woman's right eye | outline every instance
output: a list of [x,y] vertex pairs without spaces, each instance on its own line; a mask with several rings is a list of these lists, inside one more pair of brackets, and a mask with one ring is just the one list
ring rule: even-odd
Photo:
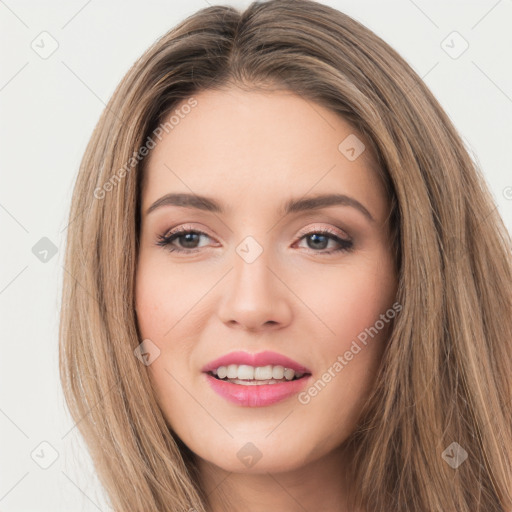
[[[183,229],[179,229],[166,235],[159,235],[157,245],[164,247],[171,252],[195,252],[200,249],[195,245],[202,235],[209,237],[206,233],[197,230]],[[175,245],[172,245],[176,240],[184,242],[185,248],[180,248]],[[193,246],[188,246],[190,244]]]

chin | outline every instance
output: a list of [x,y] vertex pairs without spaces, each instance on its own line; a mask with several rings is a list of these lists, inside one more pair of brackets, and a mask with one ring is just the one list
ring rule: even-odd
[[[277,438],[273,441],[263,436],[260,440],[256,439],[250,442],[246,436],[243,440],[231,439],[227,442],[211,442],[205,451],[201,450],[192,450],[202,459],[228,472],[252,474],[279,473],[297,470],[325,453],[314,454],[305,450],[306,443],[312,439],[308,438],[301,440],[294,437],[294,442],[285,445]],[[223,445],[222,450],[211,451],[212,447],[218,446]]]

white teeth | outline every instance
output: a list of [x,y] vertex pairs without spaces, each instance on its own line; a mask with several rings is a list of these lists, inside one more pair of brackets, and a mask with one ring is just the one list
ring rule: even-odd
[[240,365],[238,368],[237,377],[238,379],[249,380],[253,380],[254,378],[254,367],[247,365]]
[[268,365],[264,367],[256,367],[254,373],[254,379],[257,380],[267,380],[272,379],[273,375],[272,366]]
[[295,377],[300,378],[305,374],[298,372],[296,372],[292,369],[286,368],[280,365],[268,365],[261,367],[253,367],[249,365],[241,365],[231,364],[227,366],[221,366],[211,372],[221,379],[225,379],[226,377],[231,380],[257,381],[284,380],[282,379],[291,380]]
[[250,386],[257,385],[255,386],[261,385],[276,384],[281,383],[281,381],[272,379],[270,380],[246,380],[232,379],[228,382],[235,384]]
[[278,366],[274,366],[272,370],[272,377],[275,379],[282,379],[284,376],[284,367],[280,365],[276,365]]
[[284,374],[285,379],[290,380],[292,380],[295,374],[295,371],[291,369],[285,369]]
[[236,379],[238,375],[238,365],[234,364],[230,364],[227,368],[227,377],[230,379]]

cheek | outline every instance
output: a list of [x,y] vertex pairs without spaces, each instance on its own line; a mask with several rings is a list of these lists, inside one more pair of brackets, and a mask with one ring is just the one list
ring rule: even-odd
[[396,283],[391,261],[383,257],[373,260],[358,259],[357,265],[340,268],[338,272],[330,272],[329,279],[324,279],[322,286],[316,285],[311,289],[311,283],[316,282],[310,274],[303,284],[309,283],[308,303],[329,330],[321,328],[326,334],[318,338],[316,346],[323,365],[310,385],[299,398],[299,402],[311,413],[311,417],[318,417],[330,410],[330,420],[343,427],[343,432],[339,432],[340,439],[349,433],[355,426],[360,410],[372,387],[377,373],[396,312],[393,306],[396,293]]
[[136,285],[135,294],[137,318],[141,335],[145,338],[153,339],[158,344],[171,336],[173,327],[186,312],[185,306],[193,300],[193,287],[186,285],[186,280],[179,271],[170,272],[168,267],[158,258],[142,255],[139,261],[136,277]]
[[[176,292],[179,288],[179,276],[176,272],[172,277],[159,266],[157,262],[146,260],[142,257],[139,262],[136,278],[135,298],[136,302],[136,314],[141,340],[149,340],[158,347],[159,355],[147,368],[148,374],[157,400],[169,420],[171,409],[167,410],[166,403],[166,396],[172,403],[177,399],[172,395],[175,389],[173,377],[181,380],[180,376],[176,375],[176,369],[169,362],[178,360],[183,361],[184,356],[176,357],[177,344],[172,344],[168,342],[174,338],[179,327],[173,327],[179,320],[183,302],[183,294]],[[170,358],[169,350],[172,345],[174,353]]]
[[[175,274],[171,278],[158,264],[153,265],[151,261],[142,260],[137,271],[135,296],[136,302],[136,314],[141,340],[150,340],[158,349],[158,356],[147,368],[151,380],[158,400],[169,386],[176,369],[168,362],[178,360],[182,361],[185,357],[185,345],[178,335],[181,325],[179,321],[183,314],[182,310],[184,303],[183,294],[179,292],[179,275]],[[169,343],[174,339],[180,343]],[[172,348],[173,354],[169,354]]]
[[205,293],[210,285],[196,286],[191,285],[191,274],[186,275],[180,268],[173,268],[160,256],[141,255],[136,276],[135,296],[137,321],[142,341],[148,339],[158,347],[159,355],[147,368],[159,402],[164,405],[166,397],[180,398],[180,388],[175,382],[184,382],[189,376],[192,353],[195,341],[204,327],[202,321],[198,316],[202,309],[194,306]]
[[300,295],[305,297],[308,305],[317,318],[324,324],[321,328],[322,338],[326,345],[343,349],[345,345],[369,328],[392,306],[396,293],[396,279],[391,262],[385,256],[381,258],[359,258],[352,264],[348,264],[337,269],[322,269],[319,275],[304,273],[300,279]]
[[[145,282],[145,284],[137,291],[136,298],[137,320],[141,337],[144,339],[151,339],[161,350],[162,346],[161,342],[165,331],[164,317],[166,317],[164,309],[163,292],[157,287],[150,287],[149,283]],[[167,327],[168,330],[172,319],[169,318],[169,324]]]

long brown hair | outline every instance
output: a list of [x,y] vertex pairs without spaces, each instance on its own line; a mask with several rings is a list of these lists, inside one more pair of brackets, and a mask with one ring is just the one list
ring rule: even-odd
[[[416,73],[389,45],[349,16],[311,0],[272,0],[263,3],[255,2],[242,12],[231,7],[215,6],[202,9],[165,34],[137,60],[120,83],[99,120],[85,152],[73,194],[67,242],[60,329],[60,371],[65,396],[73,418],[88,445],[100,479],[115,511],[207,511],[208,500],[199,484],[192,453],[171,432],[155,400],[146,368],[132,353],[141,341],[134,309],[134,279],[137,262],[140,198],[144,159],[141,148],[148,148],[155,132],[176,108],[203,90],[231,85],[250,88],[282,87],[333,110],[357,128],[373,146],[392,206],[391,224],[399,279],[397,300],[402,306],[387,344],[375,387],[361,414],[359,426],[347,442],[354,446],[353,477],[354,505],[376,512],[501,512],[512,509],[512,244],[483,178],[445,112]],[[456,467],[446,461],[464,451],[469,458]]]

